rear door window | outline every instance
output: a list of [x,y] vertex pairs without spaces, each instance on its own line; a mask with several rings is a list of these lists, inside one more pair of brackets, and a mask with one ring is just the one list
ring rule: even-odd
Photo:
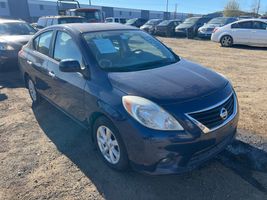
[[34,49],[42,54],[49,56],[49,54],[50,46],[53,34],[53,31],[50,31],[43,33],[37,37],[33,40],[33,47]]
[[37,21],[38,26],[42,27],[46,27],[47,19],[45,18],[39,18],[38,23]]

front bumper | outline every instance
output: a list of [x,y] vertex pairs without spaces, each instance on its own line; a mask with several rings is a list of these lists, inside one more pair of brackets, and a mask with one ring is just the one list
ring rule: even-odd
[[199,38],[210,39],[212,34],[213,33],[199,32],[198,31],[198,36]]
[[18,63],[18,51],[0,51],[0,71],[10,71],[16,69],[17,69]]
[[[119,131],[120,131],[127,148],[129,159],[133,168],[138,171],[149,174],[157,175],[158,174],[172,174],[185,172],[193,169],[210,159],[223,150],[227,145],[231,143],[236,133],[239,115],[238,112],[238,103],[236,99],[236,112],[231,117],[229,121],[216,129],[210,130],[210,132],[202,131],[194,122],[189,119],[184,118],[181,120],[188,125],[183,124],[185,131],[159,131],[146,128],[133,119],[128,117],[126,124],[124,120],[117,123]],[[203,101],[207,102],[205,98]]]

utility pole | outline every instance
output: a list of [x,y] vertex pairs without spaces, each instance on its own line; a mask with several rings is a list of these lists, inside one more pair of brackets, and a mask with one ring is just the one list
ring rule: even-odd
[[89,4],[91,7],[91,0],[89,0]]
[[256,14],[257,12],[257,18],[258,16],[261,5],[261,0],[258,0],[257,9],[256,7],[257,11]]
[[175,6],[174,19],[178,18],[177,17],[177,4],[176,2]]
[[168,12],[168,10],[169,4],[168,6],[169,2],[170,1],[166,0],[166,12]]

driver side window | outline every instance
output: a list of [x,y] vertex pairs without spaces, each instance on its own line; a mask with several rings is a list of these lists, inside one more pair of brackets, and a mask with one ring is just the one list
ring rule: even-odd
[[54,59],[58,61],[60,61],[66,59],[73,59],[79,62],[81,66],[83,65],[82,56],[82,55],[78,47],[70,35],[64,32],[59,31],[57,34],[56,39],[54,50]]

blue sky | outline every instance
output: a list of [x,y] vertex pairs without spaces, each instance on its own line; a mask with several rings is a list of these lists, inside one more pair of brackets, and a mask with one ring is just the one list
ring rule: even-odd
[[[222,10],[224,6],[228,1],[229,0],[169,0],[169,11],[174,11],[176,2],[178,6],[178,12],[182,12],[195,13],[204,14],[216,11]],[[91,0],[92,4],[94,5],[109,6],[129,8],[144,9],[156,10],[165,11],[166,9],[166,0]],[[250,11],[253,3],[256,0],[239,0],[240,5],[241,9],[246,11]],[[267,12],[267,0],[261,0],[262,4],[261,9],[261,13],[266,12]],[[87,3],[90,1],[88,0],[79,0],[81,4],[82,3]]]

